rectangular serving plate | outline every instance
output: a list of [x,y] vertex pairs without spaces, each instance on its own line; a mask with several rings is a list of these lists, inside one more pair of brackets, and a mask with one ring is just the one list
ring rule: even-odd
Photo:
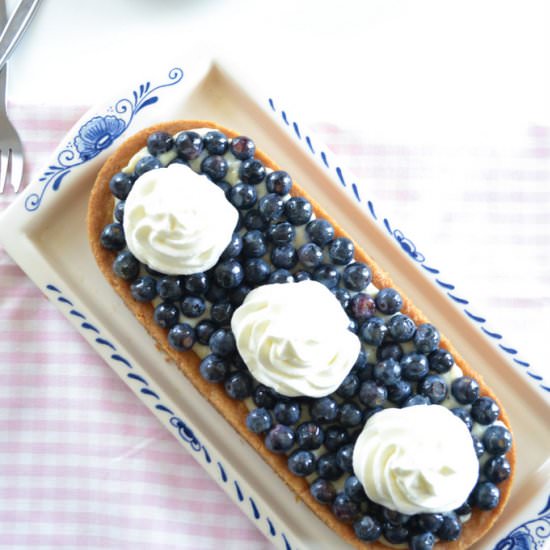
[[[531,527],[549,512],[543,508],[550,492],[550,452],[547,423],[550,413],[550,386],[483,320],[438,267],[416,252],[416,248],[368,198],[369,191],[346,170],[320,140],[279,103],[278,98],[259,89],[246,74],[221,59],[202,59],[159,75],[152,72],[135,81],[111,102],[94,107],[74,126],[52,156],[51,161],[0,219],[0,242],[19,265],[155,415],[209,473],[275,546],[282,549],[345,548],[349,547],[319,520],[289,489],[173,366],[167,363],[141,325],[133,317],[101,275],[88,247],[85,222],[88,196],[96,174],[106,157],[124,138],[156,122],[181,118],[212,120],[252,137],[258,146],[284,168],[384,268],[423,312],[451,339],[464,357],[487,381],[501,399],[511,419],[517,445],[517,472],[511,500],[496,526],[475,548],[492,548],[506,536]],[[103,141],[92,141],[92,129],[103,131]]]

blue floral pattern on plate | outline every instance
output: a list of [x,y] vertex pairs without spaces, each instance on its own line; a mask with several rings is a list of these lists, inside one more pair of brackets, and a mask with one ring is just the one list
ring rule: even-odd
[[550,536],[550,495],[546,506],[539,512],[538,516],[521,524],[512,531],[495,546],[494,550],[541,550],[547,547]]
[[38,180],[42,185],[41,191],[28,194],[25,200],[25,209],[30,212],[38,210],[48,189],[57,191],[65,178],[74,168],[91,160],[112,145],[117,138],[123,134],[130,125],[136,115],[144,108],[154,104],[158,101],[158,96],[154,93],[163,88],[179,83],[183,77],[183,70],[178,67],[169,70],[167,82],[152,86],[150,82],[142,83],[137,89],[133,91],[131,97],[118,100],[113,107],[108,108],[105,115],[96,115],[84,123],[78,130],[74,138],[58,154],[55,163],[50,164]]

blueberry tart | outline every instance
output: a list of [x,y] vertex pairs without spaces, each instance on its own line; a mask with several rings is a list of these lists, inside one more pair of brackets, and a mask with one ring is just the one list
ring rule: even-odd
[[509,421],[497,397],[440,331],[413,304],[389,277],[284,170],[258,149],[251,138],[207,121],[184,120],[162,123],[141,131],[122,144],[100,169],[91,192],[87,218],[90,246],[101,272],[164,353],[315,514],[355,548],[381,549],[397,545],[414,549],[464,549],[479,541],[499,517],[509,496],[515,465],[515,448]]

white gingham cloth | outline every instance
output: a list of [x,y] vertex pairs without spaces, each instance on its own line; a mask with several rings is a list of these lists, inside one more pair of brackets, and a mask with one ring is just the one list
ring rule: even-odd
[[[271,546],[179,443],[154,418],[0,248],[0,548],[204,549],[225,548],[263,549]],[[526,126],[521,148],[441,149],[366,143],[343,129],[325,123],[313,125],[318,134],[368,186],[371,201],[414,242],[422,253],[478,307],[476,311],[494,321],[494,325],[547,380],[550,376],[542,351],[550,312],[550,128]],[[28,174],[35,174],[85,108],[11,105],[11,115],[23,139]],[[0,197],[0,212],[15,197],[10,190]]]

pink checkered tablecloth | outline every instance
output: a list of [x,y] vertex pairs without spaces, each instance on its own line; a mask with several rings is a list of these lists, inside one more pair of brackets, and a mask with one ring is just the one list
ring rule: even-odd
[[[262,549],[271,546],[173,437],[154,418],[0,248],[0,548],[138,548],[156,549],[241,548]],[[364,143],[359,137],[329,124],[315,124],[317,133],[368,186],[374,203],[446,273],[508,339],[549,381],[550,373],[542,351],[550,313],[550,128],[530,125],[511,147],[434,147]],[[11,114],[24,142],[28,176],[36,172],[85,108],[11,105]],[[0,197],[1,212],[14,198],[10,190]]]

